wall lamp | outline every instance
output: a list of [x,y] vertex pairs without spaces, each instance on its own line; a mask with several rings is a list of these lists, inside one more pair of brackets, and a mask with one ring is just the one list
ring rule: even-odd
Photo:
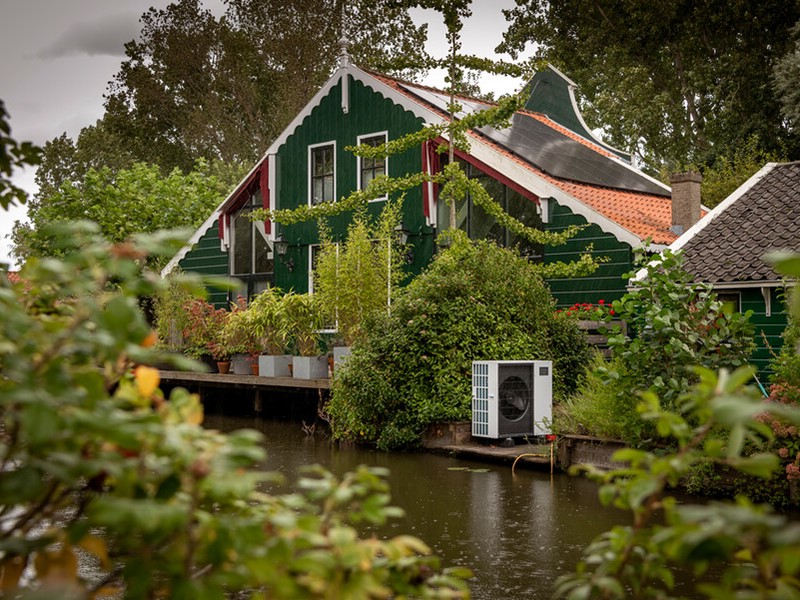
[[393,229],[399,245],[404,248],[404,259],[407,264],[412,264],[414,261],[414,254],[413,247],[407,247],[410,232],[406,229],[402,221]]
[[289,272],[293,272],[295,267],[294,261],[292,257],[285,258],[289,247],[289,242],[285,240],[280,233],[274,240],[273,243],[275,252],[281,264],[283,264]]

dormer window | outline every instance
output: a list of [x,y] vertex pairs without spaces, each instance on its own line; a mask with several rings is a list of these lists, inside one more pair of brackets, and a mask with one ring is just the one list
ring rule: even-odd
[[335,198],[335,142],[322,143],[309,147],[309,169],[310,175],[309,192],[309,201],[312,206],[326,202],[333,202]]

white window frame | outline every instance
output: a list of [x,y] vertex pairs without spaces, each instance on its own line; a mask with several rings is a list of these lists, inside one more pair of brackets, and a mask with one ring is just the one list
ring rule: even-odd
[[[384,143],[388,143],[388,130],[371,133],[357,136],[357,145],[361,144],[363,140],[374,137],[383,136],[384,140]],[[362,157],[357,155],[356,175],[357,173],[357,190],[363,190],[362,179]],[[384,160],[384,174],[388,176],[389,168],[389,158],[387,155]],[[371,202],[384,201],[388,199],[388,195],[384,195],[369,200]]]
[[331,202],[337,202],[337,146],[335,140],[328,141],[314,144],[308,146],[308,157],[307,161],[308,171],[308,175],[307,179],[308,185],[308,206],[314,206],[313,201],[313,154],[315,149],[323,147],[332,146],[333,150],[333,197]]

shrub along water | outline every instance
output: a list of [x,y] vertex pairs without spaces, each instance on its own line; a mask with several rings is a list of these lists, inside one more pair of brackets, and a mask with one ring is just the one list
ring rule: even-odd
[[470,361],[485,359],[550,359],[554,361],[554,386],[556,395],[562,397],[571,392],[582,376],[590,355],[585,337],[573,319],[556,318],[553,301],[535,266],[515,252],[486,241],[471,241],[463,235],[453,235],[451,247],[439,255],[429,268],[399,293],[388,315],[377,316],[365,324],[363,342],[356,345],[344,366],[338,370],[328,408],[335,437],[374,444],[384,449],[417,445],[424,429],[433,422],[470,419]]
[[[699,365],[713,370],[739,367],[745,364],[753,348],[753,328],[749,320],[751,312],[727,314],[709,286],[692,282],[692,278],[683,268],[683,256],[666,251],[657,257],[639,256],[637,263],[644,276],[634,281],[631,290],[620,299],[613,302],[614,318],[626,322],[627,328],[624,332],[619,326],[612,328],[608,343],[612,351],[612,360],[594,370],[579,394],[582,398],[577,404],[597,404],[592,408],[583,408],[588,413],[616,415],[617,422],[616,433],[629,443],[636,446],[652,441],[657,434],[653,422],[642,420],[637,410],[640,394],[648,390],[653,391],[667,409],[698,379],[692,368]],[[608,435],[610,431],[596,431],[594,422],[584,421],[589,434]],[[626,279],[635,276],[635,272],[624,275]]]
[[[653,452],[629,448],[615,453],[614,460],[627,462],[624,468],[607,472],[587,469],[591,476],[601,483],[599,498],[604,503],[630,512],[631,525],[617,527],[598,536],[587,549],[575,573],[559,580],[555,595],[572,600],[595,598],[684,598],[689,590],[695,598],[800,598],[800,526],[794,517],[776,514],[768,504],[756,506],[744,499],[695,505],[678,501],[670,491],[699,468],[721,466],[758,478],[762,486],[771,486],[781,469],[778,456],[770,451],[774,433],[764,422],[764,414],[787,427],[800,427],[800,409],[784,402],[764,402],[755,386],[745,387],[753,372],[748,366],[729,374],[724,368],[718,374],[698,366],[691,374],[699,382],[667,400],[668,386],[652,386],[662,397],[650,391],[644,393],[637,411],[669,444]],[[693,570],[697,582],[694,590],[675,589],[675,569]],[[778,261],[777,270],[796,277],[800,276],[800,256]],[[787,365],[789,378],[799,378],[798,365]]]

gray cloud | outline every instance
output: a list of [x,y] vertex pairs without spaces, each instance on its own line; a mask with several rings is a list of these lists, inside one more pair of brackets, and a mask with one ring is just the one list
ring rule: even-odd
[[139,13],[120,13],[78,23],[72,26],[59,36],[50,44],[38,52],[36,56],[43,59],[49,59],[73,55],[104,56],[124,56],[124,44],[138,36],[141,26],[138,21]]

